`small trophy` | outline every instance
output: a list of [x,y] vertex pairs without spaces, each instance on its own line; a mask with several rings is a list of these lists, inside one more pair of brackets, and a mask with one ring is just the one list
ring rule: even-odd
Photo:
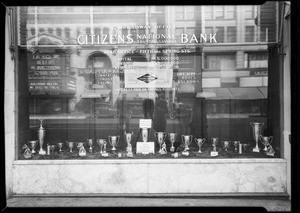
[[108,152],[107,154],[106,149],[107,143],[105,138],[103,141],[103,151],[102,156],[107,157],[108,157]]
[[33,140],[28,142],[29,146],[31,149],[31,153],[34,154],[37,152],[33,149],[35,149],[37,145],[37,140],[35,141]]
[[63,143],[62,142],[58,142],[57,145],[58,149],[59,147],[59,152],[62,152]]
[[189,145],[191,144],[193,136],[191,135],[181,135],[182,137],[182,144],[183,142],[185,149],[184,147],[184,151],[181,153],[184,155],[189,155],[188,149],[189,151]]
[[84,147],[84,144],[87,142],[76,142],[76,145],[79,150],[79,154],[78,152],[79,156],[86,156],[86,151]]
[[108,136],[108,140],[110,144],[112,147],[112,149],[110,150],[115,151],[116,149],[116,147],[118,144],[120,136]]
[[168,133],[170,140],[171,143],[170,152],[174,152],[175,150],[175,149],[174,145],[177,134],[178,133]]
[[70,142],[66,141],[66,143],[69,149],[70,153],[74,153],[73,152],[72,150],[74,146],[74,142]]
[[229,147],[231,143],[231,141],[221,141],[222,144],[224,149],[225,149],[226,153],[227,152]]
[[126,149],[127,151],[127,157],[133,157],[132,148],[131,141],[133,136],[133,132],[129,133],[126,133],[125,131],[125,138],[127,145]]
[[273,139],[273,137],[271,136],[269,137],[265,136],[261,136],[260,134],[260,140],[265,147],[263,150],[264,150],[266,154],[270,156],[274,156],[275,152],[271,145],[271,143]]
[[240,143],[240,141],[233,141],[234,149],[235,147],[235,152],[239,151],[238,150],[238,147]]
[[148,135],[149,133],[147,128],[142,128],[141,130],[141,134],[142,140],[143,142],[147,142],[148,140]]
[[26,159],[30,158],[32,153],[31,152],[29,147],[25,144],[24,144],[22,148],[22,149],[26,149],[25,150],[23,154],[24,158]]
[[40,155],[45,155],[46,153],[46,152],[43,148],[44,141],[45,137],[45,130],[42,125],[42,121],[44,120],[40,120],[40,126],[38,130],[38,136],[40,149],[39,152]]
[[211,156],[218,156],[217,146],[219,138],[217,137],[215,138],[211,138],[212,142],[213,150],[211,152]]
[[201,148],[204,143],[205,143],[206,139],[204,137],[203,139],[199,138],[195,138],[195,141],[199,147],[199,149],[198,153],[202,153]]
[[50,145],[50,150],[52,154],[55,150],[56,146],[57,145]]
[[163,152],[162,148],[162,144],[163,144],[165,139],[167,135],[167,133],[165,132],[155,132],[154,135],[159,145],[159,153],[162,154],[167,154]]
[[253,149],[253,152],[259,152],[260,150],[259,146],[258,148],[258,143],[259,137],[261,134],[261,129],[264,124],[265,123],[251,122],[250,123],[251,127],[252,125],[253,131],[253,137],[255,141],[256,145]]
[[250,145],[245,143],[243,144],[242,145],[244,151],[248,150],[248,149]]
[[87,139],[87,143],[89,146],[89,152],[92,153],[93,149],[93,143],[94,139]]
[[96,141],[100,148],[100,154],[101,154],[104,152],[102,151],[103,149],[105,139],[97,139]]

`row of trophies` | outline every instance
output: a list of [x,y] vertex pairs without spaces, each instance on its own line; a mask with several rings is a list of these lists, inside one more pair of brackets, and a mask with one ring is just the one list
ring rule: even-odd
[[[25,149],[24,156],[27,158],[36,153],[35,149],[39,140],[40,150],[37,152],[41,155],[48,155],[55,150],[56,146],[47,144],[47,154],[43,147],[45,136],[45,130],[42,125],[42,119],[38,131],[38,140],[33,140],[28,142],[29,148],[26,144],[22,147]],[[274,156],[275,152],[271,145],[273,137],[261,136],[261,127],[265,124],[261,123],[249,123],[253,128],[253,135],[256,145],[253,149],[253,152],[259,152],[258,141],[260,140],[263,145],[265,146],[263,150],[267,155]],[[155,132],[154,134],[155,138],[159,145],[159,154],[167,154],[166,144],[165,142],[167,135],[169,138],[171,143],[170,152],[175,152],[174,144],[176,139],[177,133]],[[73,148],[75,144],[79,151],[79,156],[86,156],[86,151],[84,146],[86,142],[67,142],[66,143],[69,148],[70,153],[73,153]],[[181,135],[183,149],[182,154],[185,155],[189,155],[189,146],[193,140],[193,135]],[[125,132],[124,135],[127,144],[126,149],[128,157],[133,157],[132,148],[131,142],[133,137],[133,132]],[[109,156],[106,149],[107,143],[106,139],[97,139],[96,141],[100,148],[100,154],[103,156]],[[108,142],[112,147],[111,151],[115,151],[117,146],[119,142],[120,136],[118,135],[116,136],[108,136]],[[219,139],[218,137],[214,138],[211,138],[213,148],[211,152],[211,156],[217,156],[218,154],[217,147]],[[141,128],[141,137],[143,142],[148,142],[149,128]],[[243,147],[244,151],[247,147],[247,144],[241,144],[240,141],[233,141],[232,143],[237,151],[238,146],[240,155]],[[202,153],[201,148],[207,139],[203,138],[195,138],[194,140],[199,148],[198,153]],[[230,146],[232,141],[220,141],[225,151],[227,151]],[[92,153],[93,149],[94,139],[87,139],[87,143],[89,146],[89,152]],[[59,149],[59,152],[62,152],[62,148],[64,143],[60,142],[56,144]],[[29,146],[31,149],[30,151]]]

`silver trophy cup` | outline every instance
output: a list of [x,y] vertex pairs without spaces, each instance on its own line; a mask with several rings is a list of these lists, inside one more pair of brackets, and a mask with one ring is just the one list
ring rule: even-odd
[[141,133],[142,140],[143,142],[147,142],[148,140],[148,135],[149,133],[147,128],[142,128]]
[[59,152],[62,152],[63,143],[62,142],[58,142],[57,145],[58,149],[59,147]]
[[215,153],[217,151],[217,147],[219,139],[218,137],[214,138],[211,138],[212,142],[213,150]]
[[32,141],[28,141],[28,144],[31,149],[31,153],[33,154],[36,153],[35,149],[37,145],[38,140],[37,142],[37,140],[34,141],[33,139]]
[[159,145],[159,153],[162,154],[162,145],[164,142],[167,135],[167,133],[165,132],[155,132],[154,135]]
[[203,139],[199,138],[195,138],[195,141],[199,147],[199,149],[198,153],[202,153],[201,148],[204,143],[205,143],[206,139],[204,137]]
[[176,151],[175,150],[175,149],[174,145],[177,134],[178,133],[168,133],[171,145],[170,150],[172,152]]
[[120,136],[108,136],[108,140],[110,144],[112,147],[111,151],[112,150],[115,151],[116,149],[116,147],[118,144]]
[[229,147],[231,143],[231,141],[221,141],[222,145],[226,152],[227,152]]
[[70,142],[66,141],[67,146],[68,146],[70,154],[71,153],[73,153],[73,150],[72,150],[74,146],[75,142]]
[[103,152],[103,148],[105,141],[105,139],[97,139],[96,141],[100,148],[100,154],[104,153]]
[[240,143],[240,141],[233,141],[234,149],[237,153],[238,150],[238,147]]
[[94,139],[87,139],[87,143],[89,146],[89,152],[92,153],[93,149],[93,147]]
[[185,149],[184,147],[184,151],[190,150],[189,149],[189,145],[191,144],[193,136],[191,135],[181,135],[182,137],[182,144],[183,142]]
[[261,143],[266,147],[263,149],[267,155],[274,156],[275,152],[271,145],[272,139],[273,141],[273,136],[268,137],[266,136],[260,136],[260,139]]
[[253,149],[253,152],[259,152],[260,148],[259,150],[258,143],[259,137],[261,134],[261,129],[264,124],[265,123],[251,122],[250,123],[251,127],[252,125],[253,131],[253,137],[255,141],[256,145]]
[[125,138],[127,146],[126,149],[128,158],[129,157],[133,157],[132,149],[131,140],[132,142],[133,132],[129,133],[127,133],[125,132]]
[[44,141],[45,137],[45,130],[42,125],[43,120],[40,120],[40,126],[38,130],[38,137],[40,149],[39,150],[39,154],[41,155],[45,155],[46,153],[46,152],[43,148]]

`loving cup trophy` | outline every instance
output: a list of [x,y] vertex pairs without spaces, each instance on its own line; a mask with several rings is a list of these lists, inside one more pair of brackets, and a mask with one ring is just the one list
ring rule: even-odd
[[255,141],[256,145],[253,149],[253,152],[259,152],[260,150],[259,146],[258,148],[258,143],[259,137],[261,134],[261,129],[264,124],[265,123],[251,122],[250,123],[251,127],[252,125],[253,131],[253,137]]
[[93,145],[94,139],[89,139],[88,137],[87,142],[88,146],[89,144],[89,152],[92,153],[93,151]]
[[154,135],[159,145],[159,153],[162,154],[166,154],[166,153],[162,147],[163,144],[167,135],[167,133],[165,132],[155,132]]
[[84,146],[86,142],[76,142],[76,145],[79,150],[79,154],[78,152],[79,156],[86,156],[86,151],[84,147]]
[[35,140],[31,140],[33,141],[28,141],[28,144],[31,149],[31,153],[34,154],[36,153],[35,149],[37,145],[37,142],[39,141]]
[[104,153],[103,152],[103,148],[105,139],[97,139],[96,141],[100,148],[100,154]]
[[224,149],[225,149],[226,153],[227,152],[229,147],[231,143],[231,141],[221,141],[222,144]]
[[117,144],[118,146],[120,136],[108,136],[108,140],[110,144],[112,147],[112,149],[110,150],[115,151],[116,149]]
[[233,141],[234,149],[236,153],[238,151],[238,147],[240,143],[240,141]]
[[189,145],[191,144],[193,136],[191,135],[182,135],[182,142],[184,146],[184,152],[183,150],[182,154],[186,154],[187,156],[189,154],[188,149],[189,151]]
[[63,143],[62,142],[58,142],[57,145],[58,149],[59,147],[59,152],[62,152]]
[[175,149],[174,145],[177,134],[178,133],[168,133],[171,145],[170,150],[170,152],[174,152],[175,150]]
[[199,149],[198,153],[202,153],[201,149],[202,145],[206,142],[206,139],[204,138],[195,138],[195,142],[196,142],[199,148]]
[[273,141],[273,136],[271,136],[269,137],[260,135],[260,139],[261,143],[265,146],[263,150],[264,150],[267,155],[274,156],[275,152],[271,145],[272,139]]
[[70,154],[71,153],[73,153],[73,149],[75,142],[70,142],[66,141],[67,146],[68,146]]

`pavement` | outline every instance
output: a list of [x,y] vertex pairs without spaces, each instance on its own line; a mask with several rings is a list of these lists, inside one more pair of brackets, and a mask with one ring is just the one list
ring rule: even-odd
[[266,211],[285,212],[291,212],[291,201],[287,198],[261,198],[257,197],[243,198],[232,197],[227,198],[209,197],[138,197],[93,197],[95,196],[87,197],[60,197],[14,197],[7,200],[7,207],[226,207],[245,207],[249,208],[254,207],[263,207]]

